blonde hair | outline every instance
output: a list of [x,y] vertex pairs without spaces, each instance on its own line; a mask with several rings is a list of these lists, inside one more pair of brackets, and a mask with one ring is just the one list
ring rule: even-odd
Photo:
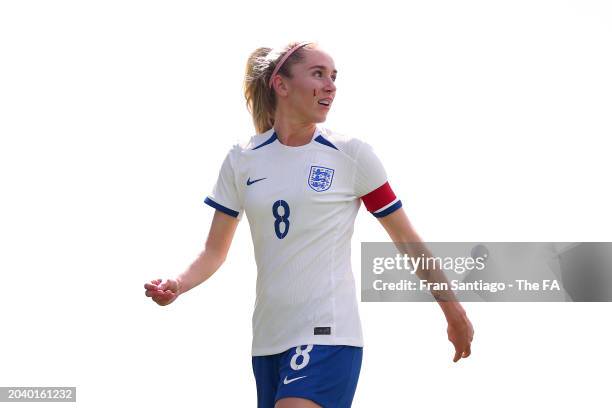
[[[272,73],[277,63],[288,50],[300,42],[292,42],[278,50],[266,47],[261,47],[252,52],[248,58],[246,66],[243,88],[247,110],[251,113],[254,126],[257,133],[262,133],[272,128],[274,124],[274,116],[276,108],[276,95],[274,89],[269,87],[269,81]],[[316,47],[316,43],[310,43],[298,49],[290,55],[288,59],[282,65],[278,73],[288,78],[292,77],[290,70],[294,64],[303,61],[304,57],[304,48],[312,49]]]

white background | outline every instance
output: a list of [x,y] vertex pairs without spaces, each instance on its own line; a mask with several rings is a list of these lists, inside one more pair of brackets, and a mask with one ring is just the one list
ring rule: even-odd
[[[338,71],[337,98],[324,126],[369,141],[385,164],[389,180],[422,239],[434,241],[610,241],[609,140],[612,133],[612,9],[608,1],[564,1],[280,2],[119,1],[3,1],[0,6],[0,283],[0,386],[77,386],[78,406],[216,407],[255,406],[256,392],[251,366],[251,320],[256,272],[248,223],[241,221],[226,264],[209,280],[165,308],[144,297],[144,281],[175,276],[185,270],[203,247],[213,213],[202,201],[212,188],[224,156],[231,146],[255,133],[241,93],[246,58],[253,49],[294,40],[316,40],[333,56]],[[360,303],[366,346],[354,407],[450,406],[458,407],[589,406],[609,398],[610,303],[464,303],[475,329],[472,356],[455,364],[442,312],[435,303]],[[359,242],[388,240],[382,226],[361,207],[353,240],[353,270],[359,282]]]

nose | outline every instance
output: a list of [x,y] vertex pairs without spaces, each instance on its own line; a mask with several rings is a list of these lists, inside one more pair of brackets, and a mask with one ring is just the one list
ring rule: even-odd
[[330,78],[328,78],[326,82],[324,87],[324,91],[328,93],[333,93],[336,91],[336,87],[334,81]]

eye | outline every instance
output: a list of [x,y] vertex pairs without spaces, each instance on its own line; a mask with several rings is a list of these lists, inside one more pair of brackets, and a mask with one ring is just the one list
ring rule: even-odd
[[[317,70],[316,69],[315,74],[320,73],[321,75],[323,71],[319,70]],[[334,82],[336,81],[336,77],[335,75],[331,77]]]

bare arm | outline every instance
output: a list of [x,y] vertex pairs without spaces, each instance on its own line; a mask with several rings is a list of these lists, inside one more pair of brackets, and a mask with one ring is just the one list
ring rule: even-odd
[[[400,208],[389,215],[378,219],[400,252],[407,254],[411,257],[417,257],[423,253],[427,258],[432,255],[416,232],[409,221],[403,209],[404,208]],[[451,290],[444,291],[431,290],[433,296],[438,302],[444,313],[447,320],[452,320],[458,315],[466,313]],[[420,268],[415,272],[419,278],[431,282],[448,283],[444,273],[438,269],[428,269]]]
[[184,293],[205,281],[216,272],[225,260],[238,224],[239,220],[222,212],[215,210],[209,233],[205,245],[204,249],[188,269],[177,277],[179,293]]
[[163,306],[170,304],[181,294],[195,287],[205,281],[216,272],[225,260],[228,252],[236,229],[239,222],[238,219],[216,210],[213,217],[204,249],[186,271],[181,274],[175,279],[167,279],[163,282],[160,278],[144,284],[146,290],[145,295],[152,298],[153,301]]
[[[457,361],[462,357],[467,357],[471,354],[470,346],[473,336],[473,329],[464,309],[457,300],[453,292],[449,290],[431,290],[432,294],[440,306],[449,325],[448,331],[449,339],[455,346],[456,352],[453,362]],[[415,231],[402,207],[390,214],[378,219],[400,252],[405,253],[412,257],[417,257],[422,254],[430,258],[431,253]],[[429,269],[420,268],[416,273],[419,278],[432,282],[448,282],[443,272],[437,268]]]

